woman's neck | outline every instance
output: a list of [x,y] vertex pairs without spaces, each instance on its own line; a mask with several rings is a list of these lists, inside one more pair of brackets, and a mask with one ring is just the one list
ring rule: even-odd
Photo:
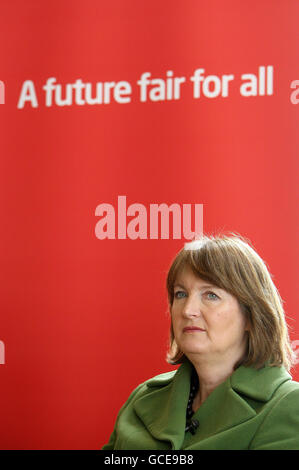
[[215,388],[227,379],[234,371],[236,360],[232,361],[223,362],[197,361],[191,361],[195,369],[198,376],[199,382],[199,389],[194,399],[193,404],[193,410],[196,411],[212,392]]

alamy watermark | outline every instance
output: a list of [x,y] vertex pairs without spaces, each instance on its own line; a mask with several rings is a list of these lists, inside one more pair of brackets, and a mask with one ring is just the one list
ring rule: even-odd
[[296,358],[294,362],[294,366],[295,365],[299,364],[299,340],[294,340],[292,341],[291,342],[291,346],[294,352],[295,352]]
[[[184,238],[188,240],[197,239],[201,237],[203,233],[203,204],[182,204],[174,203],[168,206],[166,203],[154,204],[150,204],[148,210],[143,204],[137,203],[132,204],[127,207],[126,196],[118,196],[117,208],[108,203],[102,203],[96,207],[95,215],[101,218],[96,224],[95,229],[95,234],[97,238],[101,240],[108,239],[129,239],[133,240],[140,239],[180,239]],[[192,210],[194,213],[194,230],[192,230]],[[170,231],[171,224],[172,226],[172,238]],[[132,217],[128,222],[127,217]]]
[[0,364],[5,364],[5,346],[4,342],[0,340]]
[[0,104],[5,104],[5,86],[4,82],[0,80]]

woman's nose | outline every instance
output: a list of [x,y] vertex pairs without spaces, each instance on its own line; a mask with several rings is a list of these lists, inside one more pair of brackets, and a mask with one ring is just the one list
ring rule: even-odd
[[195,298],[190,296],[186,301],[183,308],[183,315],[189,318],[190,317],[197,317],[201,315],[201,306],[199,300]]

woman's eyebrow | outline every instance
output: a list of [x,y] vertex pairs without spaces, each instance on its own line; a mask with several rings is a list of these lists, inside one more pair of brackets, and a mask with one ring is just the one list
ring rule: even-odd
[[[207,284],[200,287],[202,288],[200,289],[205,288],[211,288],[209,287],[220,289],[220,288],[212,284]],[[177,281],[174,285],[174,287],[180,287],[185,288],[185,286],[181,283],[177,283]]]
[[180,287],[185,288],[183,284],[177,283],[175,283],[173,287]]

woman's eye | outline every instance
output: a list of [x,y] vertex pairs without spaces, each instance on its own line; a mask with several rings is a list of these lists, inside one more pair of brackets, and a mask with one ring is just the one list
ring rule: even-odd
[[216,300],[220,298],[213,292],[206,292],[206,294],[209,300]]
[[174,297],[177,298],[182,298],[183,295],[184,297],[185,293],[182,291],[178,291],[174,293]]

